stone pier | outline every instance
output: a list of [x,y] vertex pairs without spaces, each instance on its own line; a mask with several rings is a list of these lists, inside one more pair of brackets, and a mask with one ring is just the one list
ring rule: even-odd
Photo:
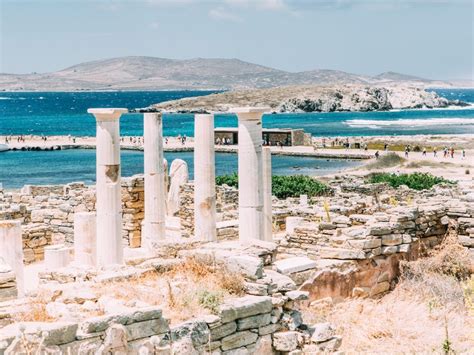
[[128,112],[128,109],[118,108],[98,108],[96,109],[89,109],[88,112],[94,115],[97,123],[96,148],[97,161],[96,192],[97,230],[97,262],[99,266],[104,266],[123,263],[122,228],[121,187],[120,144],[119,119],[122,114]]
[[165,239],[166,190],[165,185],[165,171],[163,150],[162,113],[144,113],[144,180],[145,202],[145,214],[143,223],[142,240],[142,247],[148,249],[152,249],[153,242]]
[[264,147],[262,151],[263,169],[263,234],[263,240],[271,242],[273,241],[272,230],[272,172],[271,155],[271,151],[269,147]]
[[18,296],[23,296],[25,291],[24,284],[24,273],[23,254],[22,231],[20,221],[14,220],[5,220],[0,222],[0,257],[8,264],[15,274],[18,292]]
[[195,231],[195,235],[198,239],[206,241],[213,241],[217,240],[216,224],[216,197],[215,174],[214,127],[214,116],[211,114],[197,114],[195,117],[195,139],[194,162],[194,175]]
[[91,266],[96,266],[97,262],[97,255],[96,246],[97,242],[96,233],[96,214],[93,212],[78,212],[74,214],[74,260],[76,265]]
[[263,166],[262,157],[262,115],[270,108],[258,107],[231,108],[230,112],[236,113],[238,117],[238,159],[239,193],[239,240],[242,242],[249,242],[256,239],[263,240],[263,177],[262,170]]

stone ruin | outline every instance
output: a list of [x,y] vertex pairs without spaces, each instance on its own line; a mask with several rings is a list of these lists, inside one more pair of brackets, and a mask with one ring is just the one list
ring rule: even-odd
[[[171,163],[169,174],[163,155],[162,119],[160,113],[144,113],[145,174],[122,179],[120,175],[119,119],[124,109],[92,109],[97,121],[97,183],[95,187],[73,182],[64,186],[26,186],[19,192],[0,191],[0,302],[0,354],[14,354],[23,352],[96,354],[115,353],[163,354],[231,354],[312,353],[336,351],[343,340],[328,323],[304,324],[299,309],[300,305],[323,298],[378,297],[393,287],[399,272],[400,260],[414,260],[441,241],[449,228],[456,228],[460,242],[474,254],[474,185],[438,186],[428,191],[416,192],[406,188],[393,189],[383,184],[369,184],[359,177],[344,176],[328,181],[332,193],[325,197],[277,199],[271,195],[271,152],[261,144],[261,124],[262,108],[235,109],[239,120],[239,190],[226,186],[215,186],[214,117],[209,114],[195,115],[195,179],[189,182],[186,163],[178,160]],[[188,321],[170,325],[160,306],[141,304],[125,305],[110,299],[102,315],[89,316],[85,309],[96,309],[103,299],[90,290],[90,285],[107,285],[111,282],[126,281],[151,271],[161,274],[191,257],[203,262],[216,264],[243,277],[246,297],[225,299],[212,314],[197,315]],[[40,265],[38,289],[52,293],[46,310],[60,314],[60,320],[53,322],[14,322],[15,312],[28,306],[27,299],[38,291],[24,289],[30,266]]]

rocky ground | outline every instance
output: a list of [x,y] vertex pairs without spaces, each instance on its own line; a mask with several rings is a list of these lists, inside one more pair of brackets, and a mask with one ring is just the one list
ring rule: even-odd
[[154,105],[153,108],[174,112],[204,112],[208,111],[227,112],[231,107],[248,106],[263,106],[270,107],[273,112],[324,112],[347,111],[372,111],[396,109],[431,108],[440,108],[452,105],[466,105],[461,102],[448,100],[432,92],[427,91],[419,87],[404,85],[377,86],[357,85],[339,85],[326,86],[289,86],[266,89],[257,89],[238,91],[234,91],[193,98],[188,98],[166,102]]

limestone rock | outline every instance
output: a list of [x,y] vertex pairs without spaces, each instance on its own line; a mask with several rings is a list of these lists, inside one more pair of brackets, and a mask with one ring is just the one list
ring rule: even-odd
[[328,340],[334,336],[335,334],[335,330],[333,326],[329,323],[327,322],[325,323],[318,323],[311,326],[310,329],[313,332],[311,336],[311,341],[317,343],[324,342]]
[[313,269],[317,266],[316,262],[306,257],[294,257],[276,261],[274,264],[277,271],[285,275],[298,272],[304,271],[309,269]]
[[302,341],[301,336],[298,332],[294,331],[288,331],[284,332],[278,332],[273,334],[273,346],[276,351],[289,352],[297,349],[301,342]]
[[266,313],[270,313],[272,309],[272,302],[270,297],[266,296],[246,296],[244,297],[227,300],[224,304],[219,307],[219,315],[223,323],[226,323],[240,318],[244,318],[255,315],[260,314]]

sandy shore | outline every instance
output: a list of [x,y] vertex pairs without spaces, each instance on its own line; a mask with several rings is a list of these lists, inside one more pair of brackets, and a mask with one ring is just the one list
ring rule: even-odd
[[[332,159],[365,159],[365,164],[361,167],[346,172],[358,175],[378,171],[402,173],[421,172],[426,172],[453,180],[464,181],[472,181],[474,174],[474,133],[464,135],[445,135],[387,136],[349,137],[349,144],[360,143],[363,147],[366,143],[369,147],[388,144],[388,151],[384,153],[383,149],[347,149],[335,143],[336,138],[338,142],[346,142],[346,137],[318,137],[313,138],[313,146],[271,147],[273,154],[301,156],[309,156]],[[87,148],[91,149],[95,148],[95,137],[48,136],[46,142],[39,136],[24,136],[25,141],[18,141],[17,136],[11,136],[8,143],[9,147],[19,149],[31,147],[38,147],[42,149],[49,149],[59,146],[64,149]],[[184,144],[176,137],[168,137],[164,145],[165,151],[192,151],[194,144],[191,136]],[[121,149],[143,150],[143,141],[141,137],[126,137],[121,138]],[[379,151],[381,157],[390,153],[399,155],[403,160],[395,164],[387,164],[383,158],[378,160],[374,159],[375,151]],[[427,148],[426,157],[421,151],[417,152],[413,151],[405,158],[404,148],[407,144],[413,147]],[[228,146],[216,145],[216,151],[227,152],[237,152],[237,146]],[[443,147],[451,147],[455,149],[454,157],[443,157]],[[439,154],[435,157],[432,150],[435,146]],[[5,143],[5,136],[0,136],[0,143]],[[466,157],[462,157],[462,149],[466,151]]]

